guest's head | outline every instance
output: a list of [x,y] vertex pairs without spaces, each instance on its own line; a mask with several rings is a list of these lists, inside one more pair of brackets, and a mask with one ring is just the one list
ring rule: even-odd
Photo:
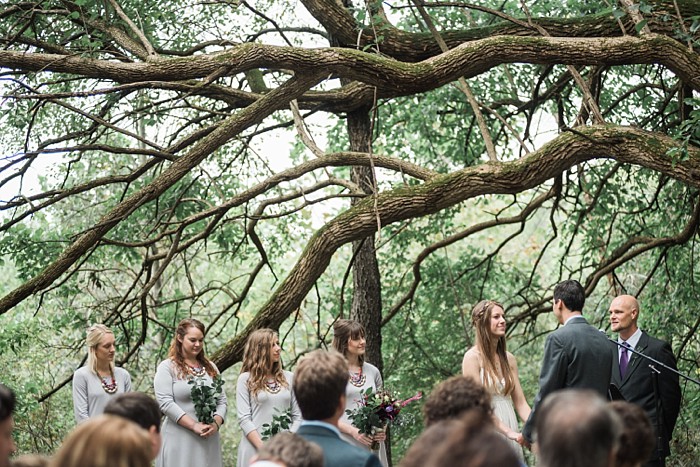
[[358,322],[354,320],[344,319],[339,319],[334,323],[333,330],[334,334],[333,336],[332,347],[346,357],[352,356],[357,358],[360,365],[364,363],[366,333],[364,327]]
[[281,352],[281,348],[278,335],[274,330],[267,328],[262,328],[252,332],[248,338],[244,350],[243,361],[241,372],[249,372],[248,387],[250,393],[255,395],[264,390],[269,378],[273,377],[276,383],[288,388],[288,383],[284,375],[280,358]]
[[617,450],[615,467],[640,467],[650,458],[655,441],[654,434],[650,420],[645,411],[639,405],[624,401],[615,401],[610,403],[610,407],[617,413],[621,420],[623,428],[618,449]]
[[427,460],[434,452],[436,447],[448,437],[452,433],[464,428],[463,423],[456,418],[436,421],[427,427],[414,442],[405,454],[400,464],[400,467],[423,467],[427,465]]
[[491,397],[483,386],[471,378],[459,375],[450,378],[437,384],[427,399],[423,407],[424,421],[426,428],[439,421],[459,418],[472,409],[480,410],[490,416],[492,412]]
[[86,366],[98,375],[98,366],[109,365],[110,370],[114,371],[114,358],[116,350],[115,343],[115,337],[113,333],[108,327],[103,324],[94,324],[88,328],[86,335],[86,344],[88,351],[88,357]]
[[310,442],[295,434],[290,432],[281,432],[269,439],[258,451],[250,466],[262,466],[265,461],[274,463],[284,467],[323,467],[324,463],[323,452],[321,448],[317,444]]
[[99,415],[77,426],[66,438],[51,462],[51,467],[149,467],[151,463],[151,440],[146,431],[134,423],[124,418],[111,415]]
[[462,427],[452,431],[446,438],[434,445],[433,453],[429,455],[423,465],[427,467],[452,466],[459,467],[520,467],[520,461],[504,436],[496,431],[490,416],[479,410],[470,410],[457,421]]
[[482,300],[473,307],[471,321],[475,329],[476,339],[476,346],[482,356],[482,361],[485,372],[484,381],[487,386],[494,386],[502,377],[505,381],[505,394],[509,394],[513,391],[515,384],[507,357],[505,311],[501,304],[492,300]]
[[536,439],[538,446],[541,467],[558,467],[564,465],[571,467],[611,467],[615,465],[615,454],[622,429],[619,417],[598,394],[591,390],[567,389],[550,394],[545,400],[536,414]]
[[111,398],[105,407],[104,414],[119,416],[129,420],[135,423],[148,432],[151,439],[152,451],[152,458],[155,459],[160,449],[162,440],[160,432],[161,412],[158,404],[153,398],[142,392],[130,392],[117,395]]
[[311,352],[302,358],[296,368],[294,375],[293,390],[302,415],[305,420],[326,421],[335,425],[345,409],[345,392],[349,376],[347,360],[339,353],[334,351],[319,350]]
[[10,464],[11,467],[48,467],[50,463],[50,459],[46,456],[35,454],[24,454],[14,459]]
[[571,312],[582,312],[585,302],[585,290],[579,282],[575,280],[566,280],[556,285],[553,294],[553,300],[556,306],[559,301]]
[[622,295],[613,299],[609,308],[609,315],[612,331],[619,333],[623,340],[626,340],[634,334],[638,328],[637,323],[639,315],[639,304],[636,298],[630,295]]
[[192,318],[188,318],[180,321],[175,331],[169,351],[169,356],[174,362],[180,375],[188,375],[188,367],[185,361],[197,362],[202,366],[211,377],[216,377],[218,373],[213,365],[206,357],[204,347],[204,338],[206,331],[204,324],[199,320]]
[[16,401],[14,393],[4,385],[0,384],[0,467],[7,467],[9,464],[9,458],[16,450],[16,446],[13,438],[14,422],[13,417]]

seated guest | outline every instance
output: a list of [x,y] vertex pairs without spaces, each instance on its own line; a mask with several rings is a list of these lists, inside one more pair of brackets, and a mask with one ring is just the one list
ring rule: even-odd
[[14,393],[4,385],[0,384],[0,467],[5,467],[9,466],[9,457],[17,450],[12,436],[14,427],[13,413],[15,408],[16,401]]
[[146,431],[134,423],[121,417],[110,415],[101,415],[92,418],[82,423],[68,435],[51,462],[49,467],[150,467],[151,463],[152,449],[151,439]]
[[323,467],[323,453],[321,449],[317,444],[310,442],[295,434],[290,432],[281,432],[274,436],[264,443],[252,460],[251,467],[279,466],[284,467]]
[[131,392],[118,395],[110,400],[105,407],[104,413],[119,416],[129,420],[135,423],[148,432],[151,439],[152,449],[152,459],[156,458],[159,452],[162,440],[160,434],[161,412],[158,404],[153,398],[142,392]]
[[543,401],[535,426],[539,457],[539,467],[615,467],[615,455],[622,429],[620,419],[603,398],[594,391],[577,389],[568,389],[552,393]]
[[428,427],[438,421],[459,418],[469,410],[475,408],[489,415],[492,414],[491,398],[484,386],[478,383],[471,378],[459,375],[452,377],[437,384],[427,399],[423,407],[424,421],[425,426]]
[[319,445],[323,451],[324,467],[381,467],[378,457],[372,453],[343,441],[338,428],[338,422],[345,409],[346,397],[346,386],[350,376],[347,361],[340,353],[317,350],[305,356],[299,363],[294,374],[293,389],[304,421],[296,433],[304,438]]
[[623,429],[620,439],[619,447],[617,450],[615,467],[641,467],[652,454],[653,447],[656,442],[652,426],[649,418],[645,411],[638,405],[624,401],[614,401],[609,404],[612,409],[616,412],[622,421]]
[[446,437],[434,443],[431,450],[427,445],[426,450],[430,451],[422,464],[410,464],[431,467],[451,466],[458,467],[520,467],[521,463],[517,455],[510,447],[506,438],[496,430],[491,415],[480,410],[474,409],[465,413],[460,419],[455,421],[458,425],[455,429],[450,430]]

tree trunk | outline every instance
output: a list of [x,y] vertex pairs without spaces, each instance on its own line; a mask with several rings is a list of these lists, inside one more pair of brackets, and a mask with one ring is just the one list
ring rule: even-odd
[[[366,359],[382,371],[383,363],[381,349],[381,289],[379,271],[375,248],[375,239],[373,234],[361,240],[353,241],[353,248],[354,261],[353,266],[353,296],[350,314],[351,318],[360,322],[365,328],[367,335]],[[370,152],[371,125],[368,109],[362,109],[348,114],[348,128],[351,150],[365,152]],[[371,196],[373,192],[373,175],[371,167],[361,166],[355,166],[352,170],[351,178],[363,191]]]
[[[375,236],[371,235],[361,240],[353,241],[353,295],[350,316],[364,326],[366,333],[366,360],[376,366],[382,372],[383,368],[381,327],[382,317],[381,283],[375,247]],[[371,123],[369,109],[364,108],[357,111],[349,113],[347,125],[351,150],[354,151],[371,153]],[[374,193],[374,176],[372,167],[362,166],[354,166],[351,173],[351,180],[370,196]],[[388,438],[386,443],[388,462],[391,466],[391,455],[390,442]]]

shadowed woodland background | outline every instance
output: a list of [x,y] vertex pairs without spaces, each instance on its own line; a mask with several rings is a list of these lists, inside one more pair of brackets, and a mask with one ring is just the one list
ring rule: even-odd
[[[553,284],[572,277],[582,282],[588,294],[585,316],[605,330],[610,299],[623,292],[639,296],[642,329],[671,343],[684,373],[699,376],[700,276],[698,234],[700,211],[700,5],[696,0],[649,1],[561,0],[478,2],[403,0],[167,0],[6,0],[0,7],[0,340],[1,380],[18,391],[17,435],[21,452],[53,452],[73,424],[69,378],[85,358],[84,331],[91,322],[104,322],[116,330],[120,363],[130,371],[136,389],[151,392],[155,366],[165,357],[175,323],[191,315],[210,325],[206,349],[223,371],[231,406],[224,436],[224,457],[232,464],[240,434],[235,419],[235,382],[246,336],[262,325],[279,329],[289,370],[303,353],[331,342],[331,324],[338,316],[358,318],[368,330],[368,360],[382,368],[387,386],[408,396],[459,372],[462,355],[474,337],[465,314],[483,297],[503,302],[507,311],[509,348],[516,356],[527,400],[535,396],[544,336],[557,325],[550,315]],[[695,465],[699,457],[700,389],[682,382],[683,400],[669,466]],[[415,424],[392,432],[393,460],[397,461],[422,427],[418,409]]]

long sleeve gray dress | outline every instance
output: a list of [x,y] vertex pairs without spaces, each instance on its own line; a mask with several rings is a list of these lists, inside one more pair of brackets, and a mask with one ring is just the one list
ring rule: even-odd
[[[203,438],[177,423],[182,416],[187,415],[197,421],[195,409],[191,396],[191,387],[188,383],[188,379],[179,377],[175,366],[172,360],[168,359],[160,363],[157,369],[154,381],[155,395],[161,410],[166,417],[161,429],[162,441],[160,452],[156,460],[156,467],[223,467],[220,436],[218,432],[207,438]],[[223,390],[218,399],[215,414],[225,420],[227,409],[227,399]],[[213,381],[209,375],[204,375],[208,385],[213,385]]]
[[74,412],[76,423],[81,423],[92,417],[102,414],[105,407],[111,398],[119,394],[131,391],[131,381],[130,374],[124,369],[117,366],[114,370],[114,376],[117,387],[117,391],[112,394],[107,393],[102,386],[101,379],[96,373],[89,368],[84,366],[74,372],[72,383],[72,388]]
[[237,382],[237,395],[236,393],[238,421],[243,434],[237,453],[237,467],[248,467],[251,458],[257,451],[245,436],[255,430],[260,434],[262,430],[262,425],[271,423],[273,415],[278,415],[286,410],[291,408],[292,420],[291,432],[295,432],[301,422],[301,414],[292,390],[293,373],[284,370],[284,376],[288,384],[288,388],[282,387],[279,392],[274,394],[267,391],[259,391],[256,396],[251,394],[248,388],[249,372],[245,372],[240,375]]
[[[369,363],[365,362],[362,367],[362,374],[366,377],[361,386],[357,386],[350,381],[348,381],[346,389],[346,410],[353,410],[357,408],[358,404],[362,397],[360,393],[366,391],[370,386],[375,391],[382,389],[383,383],[381,375],[377,367]],[[388,466],[388,461],[385,443],[381,441],[379,451],[377,454],[381,462],[384,467]],[[341,437],[346,441],[356,446],[369,450],[369,447],[357,441],[351,436],[345,433],[341,433]],[[340,421],[351,425],[352,422],[344,411]]]

